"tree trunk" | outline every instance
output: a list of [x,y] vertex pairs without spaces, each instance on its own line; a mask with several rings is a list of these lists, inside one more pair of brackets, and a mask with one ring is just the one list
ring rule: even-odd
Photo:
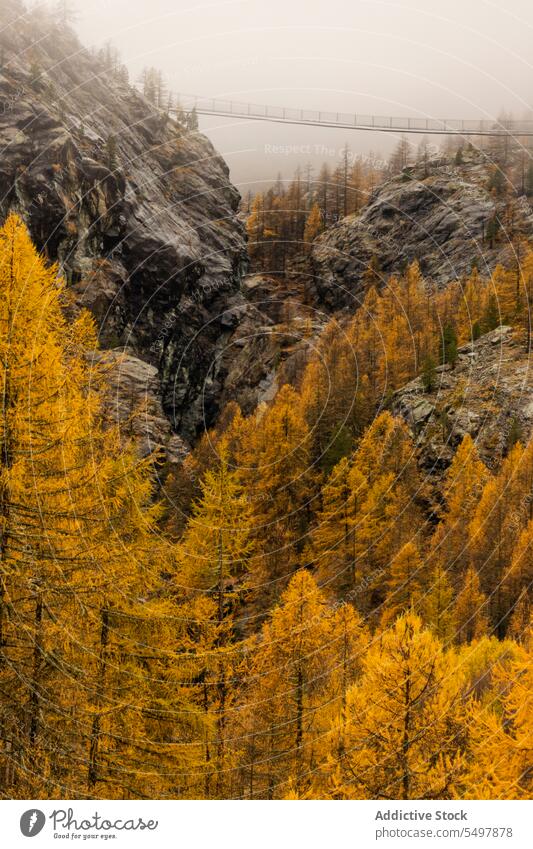
[[299,664],[297,678],[296,707],[296,739],[295,743],[296,747],[296,790],[299,795],[301,789],[302,755],[303,731],[303,679],[301,666]]
[[35,614],[34,621],[34,637],[33,658],[31,682],[30,709],[29,734],[30,745],[34,747],[39,733],[40,713],[40,678],[42,662],[42,617],[43,609],[42,592],[39,590],[36,596]]
[[410,672],[408,668],[405,683],[405,706],[402,741],[402,754],[401,761],[403,769],[402,782],[402,798],[406,800],[410,798],[410,779],[408,759],[409,755],[410,741],[411,704],[410,701],[411,695],[410,691],[411,689]]
[[100,712],[102,708],[106,683],[107,661],[107,653],[109,638],[109,610],[103,609],[101,613],[100,651],[98,665],[98,675],[96,693],[95,715],[93,719],[91,732],[89,762],[87,784],[89,792],[91,793],[99,779],[98,772],[99,745],[101,734],[101,717]]

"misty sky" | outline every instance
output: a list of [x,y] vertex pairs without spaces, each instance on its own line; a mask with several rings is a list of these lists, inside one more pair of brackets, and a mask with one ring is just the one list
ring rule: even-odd
[[[95,46],[112,39],[135,77],[146,64],[160,67],[174,90],[278,105],[350,112],[438,117],[495,118],[504,107],[520,118],[531,112],[533,19],[531,0],[290,0],[77,0],[80,12],[76,27],[85,43]],[[346,141],[354,151],[387,153],[396,140],[384,135],[205,118],[201,124],[230,165],[232,177],[245,192],[247,181],[272,181],[278,171],[288,178],[298,163],[328,161],[333,165]],[[286,145],[288,150],[274,154],[272,147]]]

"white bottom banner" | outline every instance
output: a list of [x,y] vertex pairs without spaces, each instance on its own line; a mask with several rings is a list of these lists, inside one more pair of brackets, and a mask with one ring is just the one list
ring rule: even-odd
[[6,849],[30,845],[35,848],[77,844],[98,846],[175,848],[182,847],[198,849],[257,849],[329,849],[340,845],[344,849],[366,849],[370,847],[474,847],[481,846],[529,849],[533,846],[532,803],[524,801],[410,802],[350,801],[241,801],[17,801],[0,801],[0,846]]

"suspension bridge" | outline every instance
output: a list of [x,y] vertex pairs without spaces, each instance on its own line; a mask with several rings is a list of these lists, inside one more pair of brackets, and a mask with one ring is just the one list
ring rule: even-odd
[[175,114],[180,110],[191,112],[193,107],[198,115],[211,116],[309,126],[320,126],[348,130],[432,135],[485,136],[511,136],[518,137],[533,136],[533,120],[501,120],[487,119],[479,120],[457,119],[444,119],[424,117],[397,117],[280,107],[218,98],[209,98],[193,95],[177,94],[179,106],[169,110]]

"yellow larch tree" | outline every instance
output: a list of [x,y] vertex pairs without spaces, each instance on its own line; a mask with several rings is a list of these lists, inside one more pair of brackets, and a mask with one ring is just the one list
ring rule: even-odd
[[[227,716],[230,708],[231,694],[229,683],[233,669],[238,660],[233,643],[233,623],[235,612],[239,611],[249,573],[249,565],[254,552],[252,507],[235,471],[230,469],[225,454],[226,449],[222,441],[220,461],[217,468],[207,471],[201,483],[201,497],[195,505],[178,550],[178,573],[185,592],[192,595],[192,614],[196,609],[194,598],[200,589],[212,600],[211,618],[204,623],[203,654],[199,658],[197,675],[201,676],[201,686],[198,690],[197,697],[206,714],[205,756],[206,782],[206,795],[219,798],[224,796],[232,760],[227,741]],[[212,717],[212,732],[209,733],[208,717]]]
[[322,215],[319,204],[315,202],[312,206],[307,216],[304,231],[304,241],[310,245],[322,230],[324,225]]
[[498,265],[493,272],[491,280],[491,285],[496,297],[502,325],[512,325],[518,322],[521,312],[521,301],[522,295],[520,274],[502,267]]
[[418,500],[424,491],[416,464],[412,441],[406,427],[402,422],[385,412],[375,419],[362,438],[353,459],[353,474],[367,482],[354,528],[356,567],[356,580],[366,583],[366,598],[360,599],[366,612],[379,608],[384,599],[384,592],[391,561],[399,550],[416,534],[421,522]]
[[312,780],[313,795],[319,797],[328,796],[327,782],[325,778],[329,771],[330,763],[344,754],[346,747],[346,730],[349,719],[348,712],[348,694],[352,686],[361,677],[364,660],[370,640],[370,635],[363,623],[363,619],[351,603],[341,603],[334,610],[332,618],[331,668],[330,673],[329,699],[320,713],[320,729],[316,743],[317,761],[318,766]]
[[311,533],[309,550],[304,551],[304,560],[310,560],[316,568],[318,581],[323,588],[337,592],[354,589],[357,569],[356,558],[355,526],[358,520],[360,506],[364,502],[367,488],[365,480],[347,458],[343,458],[334,468],[321,492],[322,509],[318,512],[316,526]]
[[[64,318],[65,286],[54,267],[48,267],[37,253],[21,220],[12,215],[0,230],[0,361],[2,393],[1,408],[0,527],[0,681],[4,697],[1,716],[3,747],[1,758],[5,792],[16,796],[108,794],[120,796],[139,789],[139,775],[132,745],[120,733],[121,724],[133,715],[142,724],[145,692],[137,663],[124,660],[123,647],[137,639],[120,617],[135,609],[137,599],[155,583],[147,559],[157,510],[150,506],[152,491],[149,461],[141,461],[112,424],[105,425],[102,406],[105,377],[92,363],[91,350],[95,345],[95,330],[86,313],[69,325]],[[113,767],[102,768],[103,749],[114,749]],[[126,707],[134,690],[138,698],[133,711]]]
[[260,260],[265,254],[265,236],[266,224],[265,203],[263,193],[256,193],[253,199],[251,212],[247,219],[246,227],[249,243],[249,249],[252,260]]
[[315,477],[310,457],[309,429],[303,417],[298,393],[290,385],[283,385],[271,406],[263,410],[247,433],[238,459],[240,479],[253,507],[254,536],[258,553],[253,563],[252,576],[254,586],[261,589],[263,602],[277,598],[284,587],[289,576],[297,567],[311,520],[315,490]]
[[344,752],[341,758],[332,759],[329,766],[329,794],[334,798],[405,799],[435,799],[452,798],[464,768],[462,750],[464,743],[463,734],[464,712],[458,680],[450,672],[450,664],[440,642],[424,627],[416,615],[409,613],[397,619],[392,628],[382,633],[365,657],[362,677],[348,693]]
[[491,627],[496,629],[499,637],[503,637],[510,610],[505,591],[505,578],[510,571],[516,542],[531,516],[531,501],[530,496],[533,473],[533,440],[524,448],[517,442],[511,449],[496,476],[488,480],[469,526],[470,538],[469,544],[473,563],[477,568],[483,590],[489,597],[489,615]]
[[321,727],[321,711],[327,706],[331,690],[330,677],[334,652],[331,611],[311,575],[303,569],[294,575],[251,650],[243,671],[247,684],[242,693],[243,701],[240,711],[241,733],[247,742],[244,755],[246,788],[243,793],[251,798],[283,798],[290,789],[300,796],[308,791],[316,765],[316,740]]
[[358,446],[355,458],[355,465],[371,484],[382,474],[393,474],[395,482],[403,485],[410,497],[420,497],[423,490],[419,471],[417,467],[415,451],[412,438],[404,421],[392,415],[386,411],[377,416],[365,432]]
[[530,644],[521,657],[515,660],[507,670],[501,666],[495,674],[497,684],[504,693],[501,710],[497,704],[494,710],[482,703],[474,705],[470,713],[469,722],[471,760],[469,772],[466,777],[464,797],[487,799],[530,799],[533,788],[532,784],[531,763],[533,755],[533,742],[531,732],[533,717],[533,665]]
[[420,610],[423,621],[446,646],[453,640],[454,632],[454,614],[453,607],[454,593],[446,571],[438,562],[428,574],[428,583],[421,601]]
[[370,420],[372,404],[369,397],[368,382],[365,375],[360,372],[358,365],[358,355],[348,330],[332,319],[321,334],[317,350],[304,371],[300,395],[302,412],[310,431],[310,444],[312,458],[317,467],[328,473],[338,460],[350,451],[354,439],[360,435]]
[[525,641],[529,632],[529,626],[531,619],[531,601],[528,587],[524,587],[519,596],[514,607],[509,621],[508,632],[508,637],[519,643]]
[[465,573],[462,587],[456,598],[454,606],[454,619],[455,639],[459,642],[465,642],[470,643],[487,632],[487,600],[485,595],[481,590],[479,576],[474,567],[470,566]]
[[410,541],[405,543],[392,560],[387,585],[387,594],[383,607],[381,622],[382,627],[386,627],[390,623],[399,615],[418,605],[423,586],[425,582],[424,563],[416,542]]
[[469,562],[469,521],[483,493],[483,489],[489,478],[489,472],[480,458],[471,436],[467,433],[458,447],[446,474],[443,490],[444,506],[439,524],[431,540],[428,562],[433,568],[437,565],[445,571],[451,584],[458,590],[460,578],[464,573]]

